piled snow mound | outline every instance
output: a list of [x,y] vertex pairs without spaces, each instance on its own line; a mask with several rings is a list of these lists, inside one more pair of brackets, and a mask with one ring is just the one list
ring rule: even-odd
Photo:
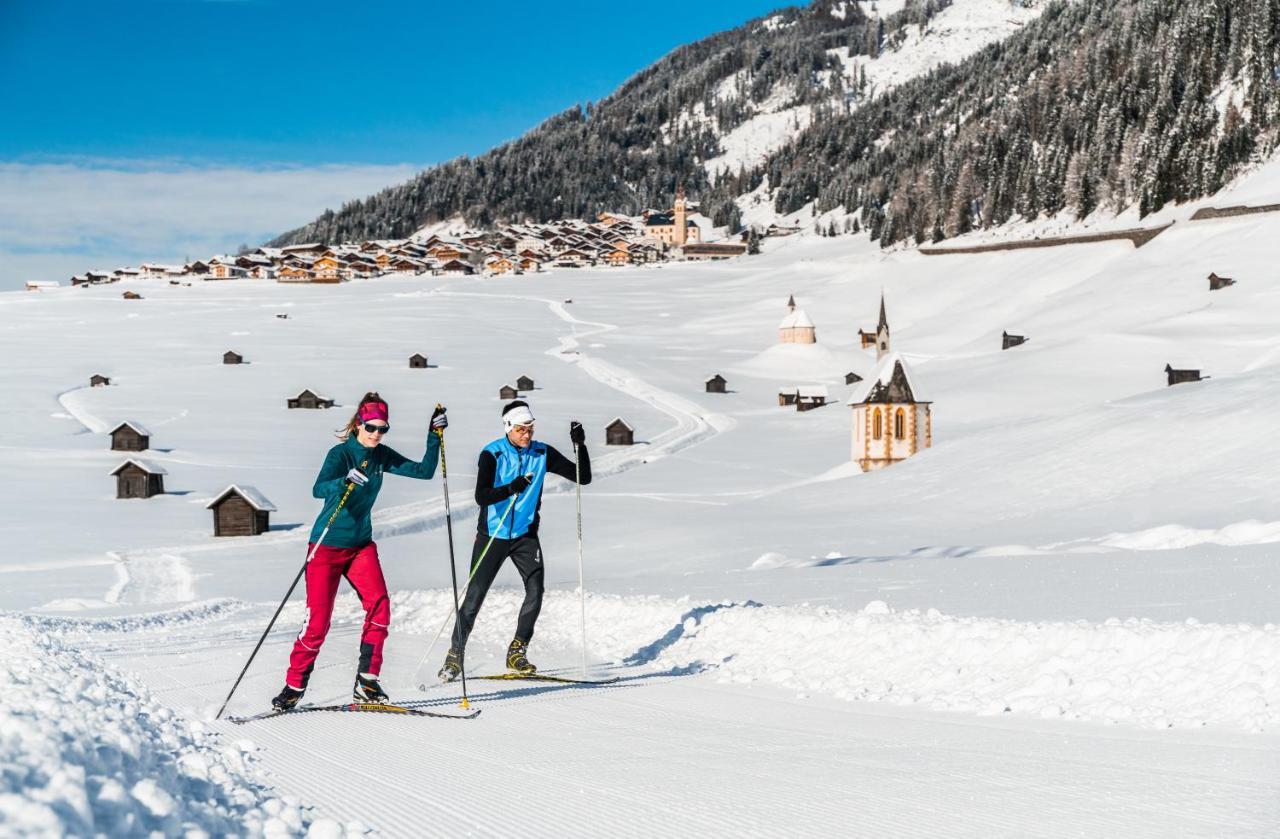
[[874,372],[874,355],[850,350],[834,350],[820,343],[810,344],[776,344],[742,363],[731,368],[729,372],[749,377],[777,380],[780,385],[800,384],[819,381],[843,381],[844,374],[854,372],[865,378]]
[[[1280,729],[1280,627],[1120,620],[1047,623],[945,616],[936,610],[896,612],[878,600],[857,613],[814,607],[768,607],[753,603],[694,603],[655,597],[588,595],[588,637],[593,657],[674,674],[707,671],[730,683],[759,683],[850,700],[882,701],[944,710],[1113,722],[1160,728],[1210,725],[1256,731]],[[542,666],[576,665],[580,640],[577,593],[548,592],[536,642]],[[450,607],[447,592],[400,592],[392,609],[397,631],[434,633]],[[515,623],[523,592],[507,589],[491,591],[471,644],[495,650],[504,646]],[[355,620],[359,608],[351,597],[343,606]]]
[[53,836],[216,835],[281,836],[302,834],[309,818],[295,801],[277,799],[254,775],[251,743],[226,744],[199,723],[183,719],[155,703],[143,687],[73,649],[46,631],[42,619],[0,615],[0,689],[6,697],[0,716],[0,834]]

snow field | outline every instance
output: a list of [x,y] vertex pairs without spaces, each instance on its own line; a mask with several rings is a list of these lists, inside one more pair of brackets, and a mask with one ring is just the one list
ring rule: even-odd
[[273,796],[255,767],[257,749],[250,740],[231,741],[197,721],[187,719],[154,700],[147,688],[93,656],[78,651],[49,630],[72,623],[0,614],[4,644],[0,645],[0,689],[8,699],[0,708],[0,834],[7,836],[124,835],[205,836],[299,836],[311,826],[313,836],[341,836],[346,830],[330,820],[317,821],[297,800]]
[[[1280,628],[1275,625],[1177,623],[1135,619],[1102,621],[1034,622],[948,616],[935,609],[895,611],[879,600],[857,612],[810,606],[763,606],[753,601],[701,603],[685,598],[588,594],[587,602],[588,662],[621,664],[669,674],[709,673],[725,684],[760,684],[847,700],[916,705],[934,710],[1085,720],[1154,728],[1211,726],[1256,732],[1280,730]],[[548,591],[530,657],[542,666],[559,663],[573,676],[580,665],[579,601],[575,592]],[[400,592],[393,597],[393,633],[433,636],[450,610],[449,592]],[[488,596],[471,642],[478,655],[506,647],[523,595],[519,590],[496,589]],[[345,595],[335,613],[335,622],[358,624],[364,617],[354,596]]]

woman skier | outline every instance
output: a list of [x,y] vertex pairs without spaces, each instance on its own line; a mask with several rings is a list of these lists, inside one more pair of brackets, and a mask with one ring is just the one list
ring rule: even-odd
[[[462,673],[464,648],[483,601],[503,562],[510,557],[523,581],[525,593],[514,637],[507,650],[507,668],[514,672],[527,675],[537,672],[526,656],[543,599],[543,558],[538,533],[543,482],[547,472],[575,481],[575,463],[550,446],[533,439],[534,417],[527,403],[518,399],[504,406],[502,418],[506,434],[484,447],[479,457],[475,499],[479,506],[478,531],[471,564],[474,569],[453,630],[451,646],[437,677],[443,682],[451,682]],[[578,453],[581,484],[588,485],[593,477],[581,423],[570,423],[570,437]]]
[[[390,429],[388,404],[375,392],[366,393],[347,425],[336,434],[342,442],[330,448],[313,487],[313,496],[326,502],[312,529],[308,549],[313,554],[305,570],[307,614],[303,631],[294,643],[284,688],[271,704],[278,710],[291,710],[304,694],[318,653],[327,633],[340,580],[345,577],[361,601],[366,614],[361,637],[359,662],[353,692],[355,702],[381,703],[389,699],[377,681],[390,619],[390,604],[376,546],[372,540],[371,511],[386,474],[426,480],[434,476],[439,460],[440,436],[448,423],[444,407],[437,406],[431,417],[425,455],[417,463],[381,443]],[[319,548],[315,546],[331,515],[345,494],[347,498]]]

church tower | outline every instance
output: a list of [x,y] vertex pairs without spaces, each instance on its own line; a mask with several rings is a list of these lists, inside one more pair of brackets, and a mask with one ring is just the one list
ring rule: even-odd
[[685,193],[682,184],[678,186],[674,206],[674,243],[683,246],[686,242],[687,230],[686,226],[687,212]]
[[887,322],[884,295],[882,291],[879,319],[876,336],[877,361],[878,362],[890,353],[890,330]]

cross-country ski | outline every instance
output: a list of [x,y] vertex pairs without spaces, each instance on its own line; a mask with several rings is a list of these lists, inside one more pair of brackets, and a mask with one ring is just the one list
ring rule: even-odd
[[283,716],[319,712],[375,713],[446,719],[475,719],[481,712],[479,708],[466,713],[451,713],[427,710],[386,703],[365,703],[353,702],[344,704],[330,705],[300,705],[287,709],[275,709],[244,717],[229,717],[229,722],[241,724]]

